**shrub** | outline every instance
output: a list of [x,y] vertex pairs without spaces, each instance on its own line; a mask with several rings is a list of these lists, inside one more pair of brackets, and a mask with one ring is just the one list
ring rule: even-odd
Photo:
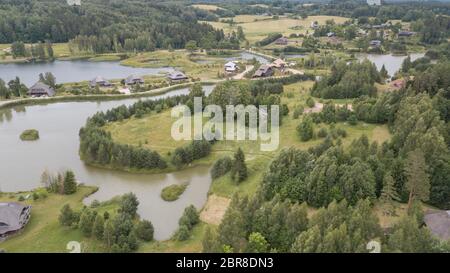
[[314,107],[315,106],[315,102],[313,98],[311,97],[309,97],[306,101],[306,105],[310,108]]
[[144,221],[140,221],[135,228],[135,232],[137,237],[142,240],[147,241],[152,241],[154,236],[154,228],[151,222],[146,220],[142,220]]
[[328,134],[328,132],[326,128],[322,128],[318,131],[317,136],[320,138],[325,138]]
[[188,227],[185,225],[181,225],[178,230],[176,234],[176,239],[179,241],[184,241],[188,239],[189,239],[190,235],[190,231]]
[[211,175],[212,179],[216,179],[224,175],[230,171],[232,167],[233,163],[231,158],[228,155],[217,160],[214,164],[211,170]]

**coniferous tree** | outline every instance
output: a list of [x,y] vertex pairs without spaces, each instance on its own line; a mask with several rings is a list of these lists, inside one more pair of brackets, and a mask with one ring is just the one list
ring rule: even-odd
[[384,206],[383,213],[386,215],[395,215],[395,201],[400,201],[400,198],[397,192],[397,190],[395,186],[395,182],[390,173],[387,173],[384,177],[383,181],[384,183],[381,193],[380,200]]
[[237,182],[241,182],[246,179],[248,175],[247,171],[247,167],[245,161],[245,156],[241,148],[238,148],[234,155],[234,159],[233,166],[231,170],[231,176],[233,180]]
[[97,214],[93,226],[93,233],[96,239],[101,240],[103,237],[104,231],[104,227],[105,225],[103,216],[101,214]]
[[58,219],[59,219],[60,224],[64,226],[70,226],[73,224],[74,220],[74,213],[69,204],[65,204],[62,208]]
[[72,194],[76,192],[77,190],[77,183],[75,178],[75,174],[72,171],[68,170],[64,175],[63,185],[64,193],[65,194]]
[[413,202],[416,200],[424,201],[428,201],[430,193],[430,184],[428,176],[426,172],[427,167],[425,161],[424,156],[422,150],[417,149],[408,153],[406,161],[405,171],[407,179],[406,187],[409,192],[408,205],[408,210],[410,210]]

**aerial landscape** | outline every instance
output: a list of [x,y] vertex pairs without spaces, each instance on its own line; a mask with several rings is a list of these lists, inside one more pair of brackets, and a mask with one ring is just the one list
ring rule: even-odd
[[254,253],[449,253],[450,246],[450,1],[313,0],[0,0],[0,253]]

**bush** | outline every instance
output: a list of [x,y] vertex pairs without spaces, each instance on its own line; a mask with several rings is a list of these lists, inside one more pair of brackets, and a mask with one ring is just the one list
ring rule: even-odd
[[179,241],[184,241],[188,239],[189,239],[190,235],[190,231],[188,227],[185,225],[181,225],[178,230],[176,234],[176,239]]
[[20,195],[18,199],[18,201],[22,201],[21,202],[25,200],[24,196]]
[[23,131],[21,135],[20,134],[20,139],[23,141],[33,141],[39,139],[39,132],[37,130],[33,129],[29,129],[24,131]]
[[307,141],[313,138],[314,130],[314,126],[312,120],[309,116],[306,116],[298,126],[297,129],[297,131],[302,141]]
[[191,205],[187,207],[186,207],[184,211],[183,216],[180,218],[179,223],[180,226],[184,225],[191,229],[200,221],[199,214],[196,208],[192,205]]
[[320,138],[325,138],[328,134],[328,132],[326,128],[322,128],[318,131],[317,136]]
[[300,115],[302,115],[304,111],[304,108],[301,106],[299,106],[295,108],[293,115],[293,119],[298,119]]
[[216,179],[224,175],[230,171],[232,167],[233,163],[231,158],[228,155],[217,160],[214,164],[211,170],[211,175],[212,179]]
[[309,97],[306,101],[306,105],[310,108],[314,107],[315,106],[315,102],[313,98],[311,97]]
[[351,114],[348,118],[347,120],[349,124],[353,126],[357,125],[358,121],[356,116],[355,114]]
[[39,199],[39,194],[37,192],[33,192],[32,197],[34,201],[35,199],[35,201]]
[[180,185],[176,184],[171,185],[164,188],[161,193],[161,198],[166,201],[168,201],[168,202],[177,200],[181,194],[183,194],[189,184],[185,183]]
[[139,222],[135,228],[135,232],[137,237],[142,240],[145,241],[152,241],[154,237],[154,228],[151,222],[146,220],[143,220]]

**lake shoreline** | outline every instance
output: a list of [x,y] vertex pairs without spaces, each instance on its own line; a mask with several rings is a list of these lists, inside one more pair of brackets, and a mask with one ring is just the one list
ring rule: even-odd
[[67,102],[90,101],[100,101],[119,100],[131,98],[148,97],[160,95],[174,90],[174,89],[190,87],[196,83],[200,83],[203,85],[213,85],[218,83],[220,81],[201,81],[197,82],[194,82],[178,84],[137,93],[125,94],[105,94],[83,95],[59,96],[54,97],[40,98],[23,98],[19,99],[9,100],[0,101],[0,110],[8,108],[17,106],[32,105],[47,104],[52,103]]

